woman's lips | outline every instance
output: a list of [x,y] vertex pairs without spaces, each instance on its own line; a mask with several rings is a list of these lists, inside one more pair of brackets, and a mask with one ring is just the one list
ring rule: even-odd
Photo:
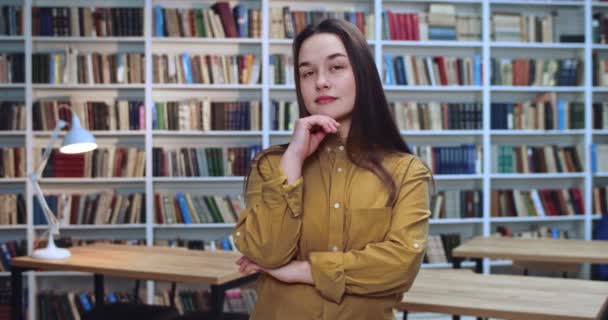
[[317,97],[319,98],[315,99],[315,102],[322,105],[323,104],[327,104],[332,102],[336,100],[338,98],[327,96],[323,96],[321,97]]

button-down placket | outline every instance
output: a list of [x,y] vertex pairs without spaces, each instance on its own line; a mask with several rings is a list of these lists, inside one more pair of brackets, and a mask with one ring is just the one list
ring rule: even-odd
[[328,246],[328,250],[335,252],[342,251],[344,248],[344,234],[345,204],[345,185],[346,181],[345,176],[345,167],[347,164],[347,156],[343,145],[333,146],[335,157],[333,165],[327,168],[331,177],[331,186],[329,194],[330,208],[329,225]]

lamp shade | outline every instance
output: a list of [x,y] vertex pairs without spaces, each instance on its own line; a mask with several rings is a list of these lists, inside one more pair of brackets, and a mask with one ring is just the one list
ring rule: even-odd
[[93,135],[88,131],[82,128],[79,119],[73,111],[72,115],[71,128],[65,136],[63,140],[62,146],[60,148],[60,153],[70,154],[74,154],[83,153],[94,150],[98,147],[97,146],[96,141]]

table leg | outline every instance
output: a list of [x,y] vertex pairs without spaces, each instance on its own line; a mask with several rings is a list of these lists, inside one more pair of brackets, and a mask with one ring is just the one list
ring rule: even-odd
[[24,269],[16,267],[12,267],[11,272],[11,320],[23,320],[23,281],[23,273]]
[[461,265],[463,260],[464,259],[455,257],[453,259],[453,268],[456,269],[461,269]]
[[216,285],[211,285],[211,315],[213,320],[218,320],[222,318],[224,301],[225,295],[225,287]]
[[479,258],[473,260],[475,260],[475,272],[478,273],[483,273],[483,259]]
[[408,318],[408,311],[403,311],[403,320],[407,320]]
[[94,274],[94,285],[95,303],[96,307],[102,306],[105,302],[104,277],[102,274]]
[[175,302],[176,286],[176,282],[172,282],[171,287],[171,289],[169,293],[170,301],[170,305],[173,309],[175,306]]

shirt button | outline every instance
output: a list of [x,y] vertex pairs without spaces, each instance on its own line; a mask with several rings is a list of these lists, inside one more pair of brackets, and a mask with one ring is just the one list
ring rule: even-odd
[[337,172],[340,172],[338,173],[342,172],[343,169],[341,168],[337,168]]
[[332,150],[330,149],[332,148],[328,147],[326,148],[327,152],[330,152]]
[[413,246],[414,248],[418,249],[419,248],[419,244],[418,243],[414,243]]
[[340,209],[340,205],[337,201],[334,205],[334,208],[338,209],[339,207]]
[[332,249],[335,253],[336,252],[338,251],[338,247],[337,246],[333,246]]
[[340,151],[343,151],[344,150],[344,146],[340,146],[338,147]]
[[241,232],[239,231],[238,232],[237,230],[236,235],[238,238],[241,234]]

